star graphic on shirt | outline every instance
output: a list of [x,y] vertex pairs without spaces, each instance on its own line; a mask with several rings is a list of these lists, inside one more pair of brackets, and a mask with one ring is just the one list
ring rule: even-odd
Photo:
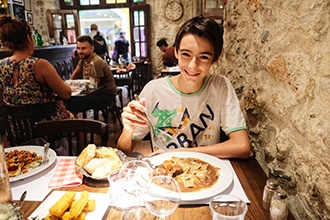
[[173,126],[171,123],[170,126],[157,126],[157,128],[170,136],[176,135],[182,129],[186,127],[190,120],[190,116],[188,110],[185,108],[182,115],[180,122],[178,126]]

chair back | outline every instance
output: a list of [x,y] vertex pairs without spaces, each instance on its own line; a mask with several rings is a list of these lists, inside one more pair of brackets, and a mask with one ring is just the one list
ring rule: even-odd
[[55,145],[56,141],[59,137],[63,138],[64,136],[68,142],[69,152],[69,156],[74,156],[79,155],[84,148],[89,144],[94,144],[98,136],[100,139],[101,146],[107,146],[108,136],[108,125],[105,123],[100,121],[87,119],[61,119],[63,120],[42,121],[35,123],[35,133],[36,137],[41,137],[45,139],[50,143],[50,147],[55,150],[57,146]]
[[47,118],[47,112],[53,111],[55,107],[54,103],[46,103],[44,104],[32,104],[15,106],[3,105],[0,106],[2,116],[4,125],[7,135],[9,141],[11,146],[24,145],[25,142],[31,141],[34,137],[34,123],[43,119]]

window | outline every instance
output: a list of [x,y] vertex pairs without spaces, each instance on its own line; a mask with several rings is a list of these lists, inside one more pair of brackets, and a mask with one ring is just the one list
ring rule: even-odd
[[54,38],[56,44],[63,44],[63,40],[65,36],[69,44],[75,44],[76,42],[76,37],[80,34],[79,29],[77,12],[73,10],[47,10],[46,15],[47,13],[47,21],[49,29],[49,32],[50,38]]

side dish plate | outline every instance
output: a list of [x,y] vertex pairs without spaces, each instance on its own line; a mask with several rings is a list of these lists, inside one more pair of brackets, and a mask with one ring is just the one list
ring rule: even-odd
[[206,162],[212,165],[212,166],[220,168],[219,173],[219,177],[216,183],[212,187],[204,189],[194,192],[185,192],[181,193],[181,201],[187,202],[192,201],[200,200],[210,198],[226,190],[230,186],[233,181],[233,174],[231,168],[226,165],[222,160],[213,156],[201,153],[193,152],[166,152],[149,158],[151,163],[156,166],[162,163],[166,160],[170,160],[172,156],[183,158],[197,158]]
[[[56,160],[56,156],[57,156],[55,151],[51,149],[49,149],[48,153],[47,157],[48,155],[49,162],[43,165],[42,164],[39,166],[35,168],[32,168],[28,169],[28,172],[19,175],[14,177],[10,177],[10,182],[14,182],[20,180],[25,179],[41,172],[51,166]],[[32,152],[34,152],[43,157],[44,147],[40,146],[26,145],[27,146],[22,146],[5,148],[5,152],[9,152],[15,150],[26,150]]]
[[[89,193],[89,199],[95,199],[96,201],[96,208],[94,211],[86,213],[86,220],[90,220],[103,219],[104,214],[106,211],[109,204],[108,199],[109,198],[107,194],[95,193]],[[38,216],[41,220],[42,219],[47,216],[49,212],[49,208],[53,206],[66,192],[67,191],[57,191],[55,190],[46,198],[30,216],[28,219]],[[76,191],[76,195],[75,199],[79,199],[81,193]]]

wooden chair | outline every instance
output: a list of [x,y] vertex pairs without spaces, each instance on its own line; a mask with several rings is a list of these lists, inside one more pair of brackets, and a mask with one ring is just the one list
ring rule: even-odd
[[127,87],[128,91],[128,96],[130,100],[131,100],[134,94],[133,93],[133,80],[132,75],[134,70],[130,70],[132,71],[120,72],[112,71],[114,76],[115,80],[117,86],[123,86]]
[[35,137],[42,137],[48,141],[52,149],[56,149],[56,139],[65,137],[68,142],[69,152],[69,156],[79,155],[84,148],[89,144],[95,143],[96,138],[99,137],[101,140],[101,146],[107,146],[108,136],[108,127],[106,123],[99,121],[95,120],[83,119],[65,119],[61,120],[42,121],[35,123]]
[[15,106],[1,105],[0,107],[4,125],[7,135],[9,141],[11,146],[23,145],[26,144],[34,138],[34,123],[42,120],[47,118],[48,112],[53,111],[55,107],[54,103],[47,103],[43,104],[39,104],[23,105]]

